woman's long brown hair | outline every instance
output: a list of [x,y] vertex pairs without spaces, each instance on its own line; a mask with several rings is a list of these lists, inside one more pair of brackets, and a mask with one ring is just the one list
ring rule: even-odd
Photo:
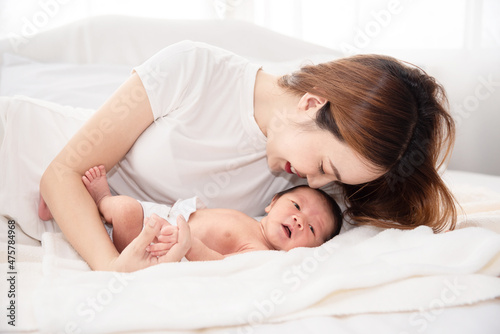
[[454,142],[455,124],[447,109],[448,104],[444,88],[419,68],[405,64],[391,57],[378,55],[359,55],[317,65],[304,66],[298,71],[280,78],[279,85],[297,94],[312,93],[326,98],[328,102],[318,113],[316,120],[318,126],[331,132],[336,138],[345,143],[366,159],[385,172],[383,176],[371,182],[359,185],[343,185],[347,207],[346,214],[354,223],[408,229],[421,225],[428,225],[438,232],[456,225],[456,210],[454,198],[438,173],[438,169],[450,156]]

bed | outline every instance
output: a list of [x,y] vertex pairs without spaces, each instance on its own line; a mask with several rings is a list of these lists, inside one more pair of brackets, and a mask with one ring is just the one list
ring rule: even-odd
[[0,105],[2,146],[0,152],[0,252],[2,313],[0,332],[41,333],[121,333],[125,332],[192,333],[500,333],[500,177],[459,171],[445,171],[443,177],[450,186],[462,207],[458,228],[453,232],[434,234],[425,226],[410,231],[384,230],[372,227],[343,228],[342,234],[317,249],[296,249],[287,253],[267,251],[243,254],[214,262],[187,262],[164,264],[129,274],[92,271],[67,242],[53,222],[42,222],[37,219],[38,183],[40,175],[64,142],[130,73],[132,67],[142,62],[165,46],[186,39],[211,43],[247,57],[272,73],[284,73],[306,62],[319,62],[340,57],[338,52],[277,34],[247,23],[235,21],[171,21],[109,16],[88,19],[36,35],[12,36],[0,41]]

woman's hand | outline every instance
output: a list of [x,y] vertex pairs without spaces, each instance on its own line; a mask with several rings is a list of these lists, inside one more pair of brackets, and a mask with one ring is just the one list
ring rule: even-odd
[[161,223],[156,219],[150,218],[146,218],[143,230],[141,232],[121,253],[111,264],[109,269],[113,271],[130,272],[140,270],[159,263],[159,258],[152,255],[146,249],[157,236],[159,234],[161,227]]
[[148,246],[146,250],[151,253],[151,255],[159,257],[165,255],[178,241],[178,227],[170,224],[168,221],[160,217],[154,214],[150,217],[155,219],[160,222],[161,227],[159,235],[154,241],[154,245]]
[[155,215],[145,219],[144,227],[140,234],[126,247],[118,257],[114,259],[110,266],[111,271],[130,272],[140,270],[159,263],[178,262],[184,257],[191,247],[191,235],[189,225],[181,215],[177,216],[178,231],[178,241],[163,255],[158,257],[153,255],[147,251],[152,241],[159,236],[161,228],[164,227],[162,223],[163,219]]
[[185,257],[187,253],[191,248],[192,243],[191,238],[191,234],[189,225],[182,215],[178,214],[176,221],[178,226],[178,239],[176,244],[172,246],[168,252],[164,255],[158,258],[159,262],[163,263],[168,262],[177,262],[181,261],[183,257]]

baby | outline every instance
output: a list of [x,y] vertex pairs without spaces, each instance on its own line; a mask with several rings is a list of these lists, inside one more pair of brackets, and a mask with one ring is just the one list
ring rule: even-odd
[[[341,210],[335,201],[323,191],[305,186],[299,186],[276,194],[265,210],[267,215],[259,221],[241,212],[230,209],[198,209],[190,215],[187,224],[181,214],[177,219],[177,227],[165,222],[155,243],[146,248],[153,256],[169,255],[169,261],[179,261],[184,257],[191,261],[218,260],[230,255],[259,250],[289,250],[296,247],[314,247],[319,246],[339,233],[342,220]],[[94,200],[105,221],[113,225],[113,242],[120,252],[141,232],[145,218],[140,202],[128,196],[112,196],[108,185],[104,166],[90,168],[81,179]],[[47,206],[41,198],[39,210],[39,217],[45,220],[52,218]]]

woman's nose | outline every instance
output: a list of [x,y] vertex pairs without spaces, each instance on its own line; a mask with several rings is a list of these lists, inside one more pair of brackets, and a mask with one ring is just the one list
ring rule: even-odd
[[319,188],[333,181],[326,176],[324,175],[308,175],[307,178],[308,185],[312,188]]

